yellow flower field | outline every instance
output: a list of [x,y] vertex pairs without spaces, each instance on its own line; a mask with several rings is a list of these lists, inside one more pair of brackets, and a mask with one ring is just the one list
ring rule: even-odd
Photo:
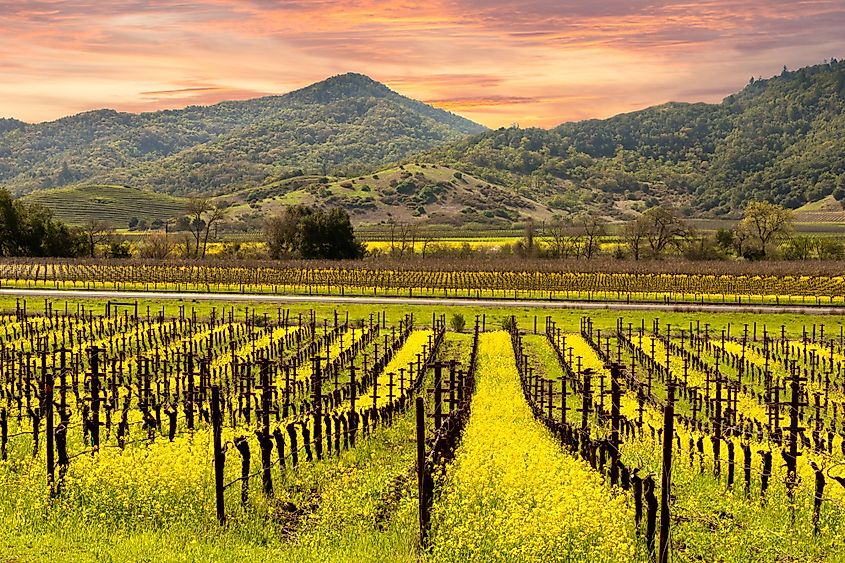
[[482,335],[479,353],[479,381],[469,421],[454,463],[447,468],[440,498],[435,503],[433,517],[433,545],[429,560],[438,562],[507,561],[578,561],[601,562],[630,561],[634,558],[633,516],[621,495],[614,498],[602,484],[601,478],[584,464],[567,455],[539,422],[535,421],[521,393],[508,333],[498,332]]

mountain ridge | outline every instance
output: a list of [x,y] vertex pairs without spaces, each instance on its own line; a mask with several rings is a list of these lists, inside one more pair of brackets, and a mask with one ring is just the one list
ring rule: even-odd
[[[749,200],[768,200],[794,208],[829,197],[845,201],[845,62],[834,60],[756,81],[717,104],[698,102],[671,102],[606,118],[563,123],[551,129],[510,127],[493,130],[403,96],[362,74],[341,74],[287,94],[149,114],[156,124],[117,142],[95,144],[88,155],[102,168],[82,178],[75,164],[53,159],[51,175],[40,178],[42,186],[117,185],[181,196],[196,192],[231,200],[255,226],[260,210],[273,209],[282,201],[344,206],[360,220],[454,220],[476,217],[496,222],[568,217],[586,212],[617,220],[629,219],[657,203],[672,206],[689,216],[734,217]],[[76,133],[84,138],[97,138],[98,128],[125,128],[136,118],[109,112],[76,117],[89,128]],[[3,141],[21,136],[19,123],[8,122],[9,131],[0,134],[0,182],[5,177]],[[490,195],[502,205],[498,211],[471,195]],[[13,183],[23,193],[39,180],[38,176]],[[191,119],[199,120],[203,127],[190,129]],[[396,164],[417,166],[411,174]],[[250,112],[246,117],[239,110],[245,102]],[[460,174],[473,178],[468,185],[461,181]]]
[[719,104],[673,102],[603,119],[564,123],[550,129],[501,128],[426,151],[420,158],[469,171],[479,177],[517,190],[527,185],[529,197],[567,212],[589,211],[600,207],[620,218],[659,203],[674,205],[689,215],[733,216],[750,200],[769,200],[793,209],[833,194],[838,200],[845,199],[845,61],[832,61],[783,73],[768,79],[751,81],[743,90],[728,96]]
[[[296,159],[303,159],[311,166],[319,166],[325,161],[328,166],[348,165],[359,156],[365,156],[364,166],[378,166],[439,143],[486,130],[483,126],[446,111],[431,107],[401,95],[363,75],[348,72],[285,94],[260,97],[250,100],[226,101],[211,105],[136,114],[107,109],[94,110],[39,124],[18,125],[16,120],[0,130],[0,184],[19,194],[84,181],[103,184],[118,183],[150,170],[149,163],[216,141],[225,141],[227,149],[236,149],[248,154],[241,162],[246,172],[236,176],[244,181],[261,182],[294,166]],[[239,131],[258,126],[269,137],[271,128],[296,133],[326,125],[322,133],[332,137],[337,146],[321,146],[310,152],[305,145],[325,144],[325,139],[307,140],[283,160],[273,156],[278,146],[269,146],[273,139],[238,139]],[[175,192],[206,191],[213,186],[219,191],[226,188],[232,176],[205,163],[205,173],[194,179],[180,182],[178,176],[165,174],[160,183],[176,183]],[[369,145],[363,155],[356,155],[350,130],[356,126],[363,132],[374,132],[366,141]],[[207,155],[192,154],[182,168],[208,160]],[[265,153],[255,154],[250,145],[266,142]],[[141,177],[140,187],[164,189],[162,185],[144,184]],[[292,133],[285,141],[294,142]]]

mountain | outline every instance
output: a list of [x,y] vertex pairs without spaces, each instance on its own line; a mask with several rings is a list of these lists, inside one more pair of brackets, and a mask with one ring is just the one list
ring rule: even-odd
[[428,151],[419,158],[469,172],[482,179],[516,190],[528,198],[566,212],[597,210],[610,217],[624,217],[659,202],[679,206],[692,215],[722,216],[735,214],[750,200],[764,199],[795,208],[830,195],[841,201],[845,194],[845,61],[835,61],[781,74],[768,80],[753,80],[740,92],[725,98],[721,104],[671,103],[606,119],[567,123],[549,130],[512,128],[495,130]]
[[486,128],[453,114],[401,96],[380,83],[360,74],[344,74],[281,96],[137,114],[104,110],[92,111],[42,124],[26,124],[13,120],[0,120],[0,185],[19,194],[71,184],[118,184],[176,194],[196,192],[219,194],[306,172],[323,174],[365,171],[406,157],[417,152],[482,131]]
[[[845,62],[834,61],[754,81],[718,104],[669,103],[605,119],[565,123],[551,129],[504,128],[492,131],[457,116],[404,97],[363,75],[344,74],[283,96],[136,115],[106,111],[91,112],[36,126],[12,120],[0,120],[0,183],[51,207],[71,223],[101,213],[101,206],[115,209],[108,217],[120,227],[134,217],[150,223],[180,215],[186,193],[204,192],[229,208],[229,225],[237,230],[259,229],[265,215],[288,203],[345,206],[356,223],[376,223],[390,220],[507,227],[528,217],[543,220],[585,212],[616,220],[629,218],[656,204],[672,205],[695,217],[735,217],[749,200],[770,200],[801,211],[799,215],[813,221],[842,216],[841,202],[845,200]],[[825,200],[824,208],[808,205]]]

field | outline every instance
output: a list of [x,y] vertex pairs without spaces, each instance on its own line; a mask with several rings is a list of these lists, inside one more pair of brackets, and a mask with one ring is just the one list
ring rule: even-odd
[[[91,299],[68,301],[0,298],[0,458],[0,542],[9,561],[350,561],[649,561],[665,545],[674,561],[839,561],[845,559],[845,489],[837,481],[845,476],[844,328],[840,316],[722,313],[577,311],[487,306],[436,308],[420,305],[279,306],[271,303],[233,307],[223,300],[139,301],[122,307]],[[461,313],[467,321],[463,332],[453,330],[452,314]],[[671,435],[668,459],[662,438]]]
[[25,201],[42,205],[53,210],[57,218],[74,225],[81,225],[94,220],[105,221],[117,227],[125,228],[132,217],[142,219],[149,223],[157,220],[166,221],[186,213],[186,199],[124,186],[100,185],[85,185],[87,186],[65,187],[38,191],[26,197]]
[[715,264],[704,262],[620,262],[611,260],[538,262],[474,262],[354,261],[345,263],[217,261],[192,262],[142,261],[47,261],[18,259],[0,262],[0,288],[16,289],[159,291],[207,293],[276,294],[323,296],[413,297],[512,299],[605,302],[640,302],[670,304],[693,303],[842,306],[845,298],[845,281],[838,262],[818,262],[813,265],[814,275],[805,275],[806,265],[800,262]]

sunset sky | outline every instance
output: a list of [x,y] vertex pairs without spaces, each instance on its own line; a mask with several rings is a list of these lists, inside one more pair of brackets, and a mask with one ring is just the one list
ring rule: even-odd
[[36,122],[103,107],[135,112],[283,93],[349,70],[366,74],[403,94],[455,112],[494,128],[511,124],[549,126],[565,121],[610,115],[668,101],[717,101],[744,86],[751,77],[776,75],[784,65],[795,68],[845,56],[845,0],[719,0],[681,2],[666,0],[502,0],[358,1],[308,0],[184,0],[178,1],[0,0],[0,116]]

